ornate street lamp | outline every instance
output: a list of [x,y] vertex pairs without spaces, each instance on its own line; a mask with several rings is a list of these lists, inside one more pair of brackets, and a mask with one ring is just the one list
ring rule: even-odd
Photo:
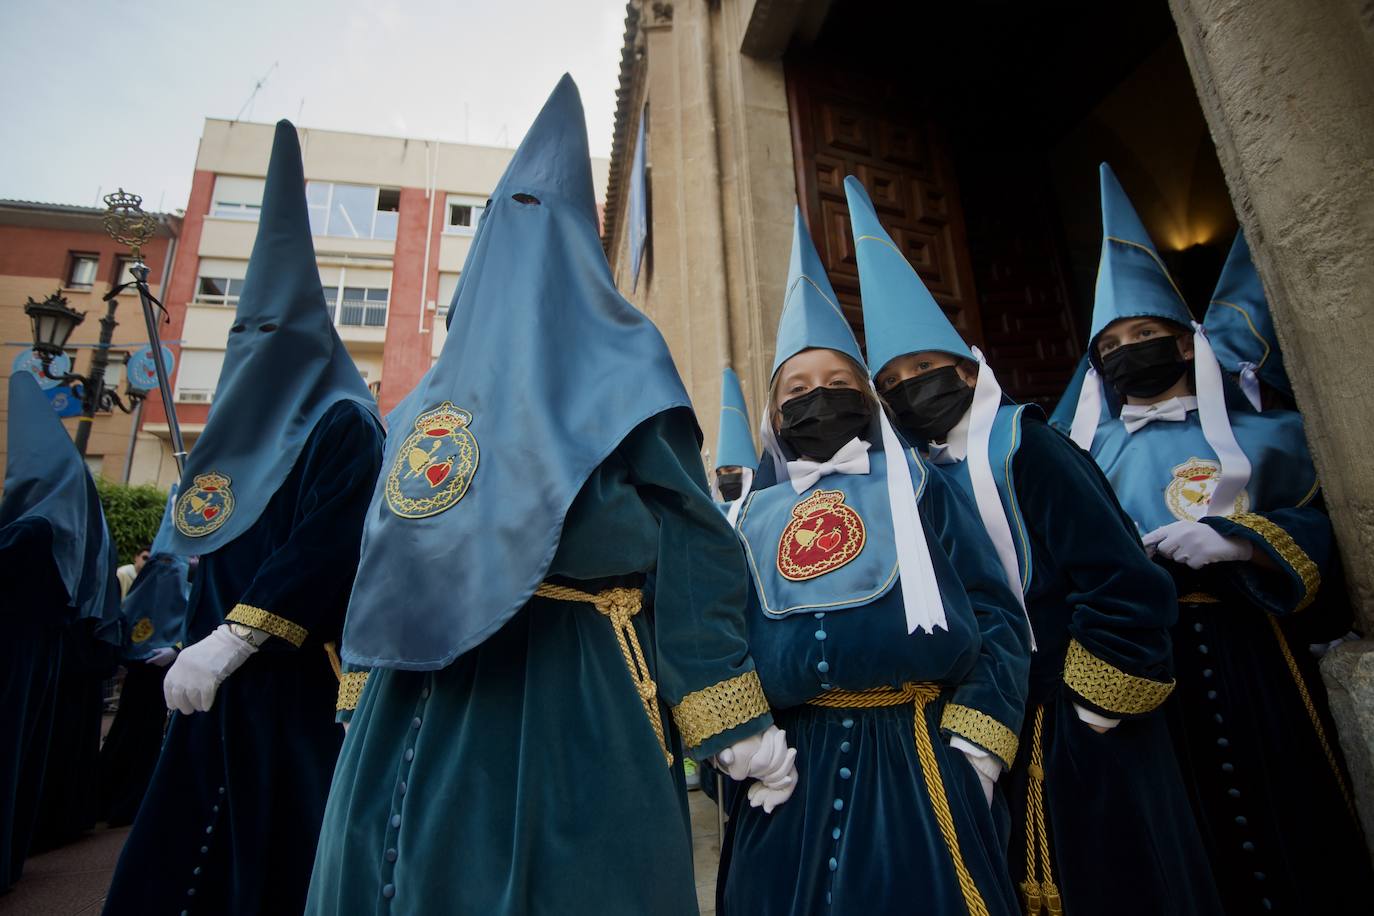
[[41,302],[36,302],[30,296],[24,308],[32,322],[33,349],[39,353],[46,367],[50,360],[63,353],[68,339],[76,326],[84,320],[85,314],[71,309],[66,298],[61,295],[60,290]]

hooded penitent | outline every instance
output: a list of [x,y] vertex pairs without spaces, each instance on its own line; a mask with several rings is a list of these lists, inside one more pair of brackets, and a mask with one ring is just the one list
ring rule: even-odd
[[[968,470],[981,519],[995,547],[1012,592],[1021,600],[1029,572],[1029,546],[1018,551],[1006,513],[1015,511],[1014,506],[1004,506],[991,459],[994,432],[1003,398],[1000,386],[978,350],[967,345],[883,227],[865,190],[856,177],[848,176],[844,183],[849,209],[859,273],[866,338],[869,342],[869,366],[874,377],[892,360],[907,353],[934,351],[978,363],[978,374],[972,402],[968,438]],[[1004,478],[1010,463],[1006,452],[1011,445],[998,441],[996,466]],[[1024,555],[1025,576],[1018,555]],[[1008,444],[1016,438],[1006,434]]]
[[294,126],[283,119],[276,127],[257,233],[208,420],[183,469],[172,526],[159,533],[153,552],[184,556],[209,554],[247,530],[258,518],[289,473],[319,419],[339,400],[353,400],[375,415],[376,403],[337,335],[323,293],[310,230],[300,147]]
[[1250,462],[1231,429],[1220,368],[1202,326],[1193,321],[1185,303],[1118,180],[1106,162],[1100,166],[1103,243],[1095,292],[1094,309],[1087,355],[1091,366],[1084,379],[1070,437],[1081,447],[1090,451],[1098,430],[1102,405],[1102,362],[1097,353],[1098,337],[1110,324],[1123,319],[1147,317],[1167,320],[1185,329],[1193,328],[1194,368],[1199,416],[1208,443],[1222,468],[1206,514],[1230,515],[1251,474]]
[[599,240],[584,116],[576,85],[565,75],[549,98],[490,198],[449,310],[450,329],[441,357],[390,417],[383,469],[367,516],[359,571],[354,587],[344,635],[344,655],[351,663],[418,670],[438,669],[485,640],[525,605],[541,582],[559,545],[567,510],[589,475],[639,423],[664,411],[690,404],[664,341],[652,324],[617,292]]
[[[721,403],[714,469],[718,471],[724,467],[741,467],[743,476],[741,494],[731,502],[727,515],[733,523],[740,502],[751,488],[753,474],[758,462],[758,456],[753,441],[747,407],[739,378],[732,368],[723,369]],[[713,474],[712,486],[715,491],[717,484]]]
[[[53,561],[67,593],[67,602],[76,617],[108,621],[117,616],[118,586],[114,582],[115,559],[96,488],[86,465],[47,398],[29,372],[16,372],[9,378],[8,439],[3,501],[0,505],[0,528],[30,517],[44,519],[52,529]],[[97,634],[108,641],[117,642],[119,637],[106,623],[97,625]]]
[[1236,236],[1220,276],[1203,322],[1217,358],[1223,369],[1236,375],[1243,392],[1257,411],[1261,409],[1258,381],[1262,381],[1291,399],[1293,395],[1262,283],[1253,263],[1245,236],[1242,230]]
[[[794,213],[794,236],[783,308],[779,323],[772,375],[776,376],[785,361],[805,350],[820,348],[833,350],[853,360],[860,368],[865,365],[853,333],[844,317],[799,209]],[[936,627],[947,628],[944,609],[916,503],[916,493],[906,451],[882,410],[874,419],[883,449],[881,467],[885,469],[888,503],[896,549],[897,569],[900,573],[908,633],[920,629],[932,633]],[[766,450],[772,458],[772,469],[777,481],[789,481],[788,458],[773,428],[771,404],[759,424]]]
[[[134,661],[146,659],[158,649],[173,646],[181,641],[189,595],[188,562],[185,557],[153,552],[122,603],[121,613],[125,620],[129,644],[124,657]],[[162,540],[173,525],[173,514],[176,503],[175,486],[168,498],[157,540]]]

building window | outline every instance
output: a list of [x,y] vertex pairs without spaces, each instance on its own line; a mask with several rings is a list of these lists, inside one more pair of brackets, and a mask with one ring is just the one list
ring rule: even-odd
[[87,290],[92,289],[97,274],[99,262],[99,256],[95,254],[72,253],[70,257],[70,264],[67,277],[66,287],[70,289]]
[[369,186],[311,181],[307,183],[307,200],[312,231],[314,235],[364,239],[395,240],[399,213],[400,191]]
[[469,235],[475,233],[484,209],[482,202],[472,198],[467,198],[456,195],[449,195],[447,199],[447,208],[444,232],[448,234]]
[[460,273],[440,273],[436,298],[436,316],[441,319],[445,318],[450,308]]
[[242,220],[257,220],[260,212],[265,179],[221,175],[216,177],[210,213],[213,217]]
[[187,349],[182,351],[176,370],[176,384],[175,399],[178,403],[207,404],[212,402],[213,394],[221,372],[225,355],[223,350],[195,350]]
[[135,261],[131,256],[117,256],[115,260],[115,286],[130,284],[130,288],[124,292],[128,294],[137,292],[133,286],[135,279],[130,270]]
[[236,307],[245,280],[238,278],[200,276],[198,280],[194,302],[198,304],[218,305]]
[[385,327],[389,300],[389,290],[384,288],[345,287],[325,286],[324,290],[325,300],[337,325],[348,327]]

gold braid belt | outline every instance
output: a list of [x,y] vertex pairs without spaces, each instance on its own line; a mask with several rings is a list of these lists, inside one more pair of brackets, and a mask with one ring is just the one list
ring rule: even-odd
[[899,687],[879,687],[860,691],[830,690],[808,701],[808,705],[831,708],[877,708],[913,704],[915,708],[914,721],[915,745],[927,791],[943,838],[951,857],[970,916],[988,916],[988,909],[961,853],[956,829],[934,748],[930,730],[925,719],[925,708],[942,693],[942,687],[938,683],[905,683]]
[[640,589],[621,587],[610,588],[593,594],[570,587],[544,582],[535,591],[536,596],[555,600],[590,604],[610,620],[629,673],[668,765],[672,766],[674,759],[667,746],[663,723],[657,700],[657,686],[652,678],[632,621],[642,608],[642,593]]

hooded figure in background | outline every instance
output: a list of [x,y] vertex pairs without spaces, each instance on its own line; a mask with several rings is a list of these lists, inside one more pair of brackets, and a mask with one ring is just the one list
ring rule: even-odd
[[750,491],[758,461],[758,454],[754,445],[747,406],[739,379],[733,369],[725,368],[722,375],[721,407],[712,488],[719,504],[733,525],[741,499]]
[[343,732],[334,720],[338,664],[336,650],[359,549],[363,514],[380,465],[382,437],[374,400],[338,338],[324,300],[308,222],[300,148],[294,127],[284,120],[277,125],[256,238],[207,427],[188,458],[170,520],[153,545],[154,554],[201,557],[185,613],[184,647],[165,675],[164,696],[174,714],[149,788],[117,867],[105,909],[110,914],[299,912],[302,906],[327,791]]
[[1220,367],[1236,380],[1249,403],[1257,412],[1268,408],[1295,409],[1292,387],[1287,375],[1265,292],[1252,260],[1244,232],[1240,230],[1234,240],[1206,313],[1203,323]]
[[555,88],[490,197],[450,309],[450,332],[438,361],[391,416],[384,468],[373,497],[342,649],[360,689],[325,815],[307,913],[425,913],[693,914],[697,911],[681,754],[700,759],[727,748],[753,773],[783,772],[792,764],[770,717],[745,644],[745,573],[739,542],[708,494],[695,419],[665,343],[653,325],[617,292],[599,240],[583,109],[575,85],[566,75]]
[[94,481],[47,397],[27,372],[11,375],[8,388],[8,449],[3,500],[0,504],[0,580],[6,584],[0,606],[6,634],[0,655],[0,894],[17,882],[36,836],[44,849],[62,843],[95,824],[94,772],[100,737],[101,677],[112,661],[112,643],[119,641],[118,594],[113,553]]
[[1176,597],[1168,574],[1151,562],[1100,470],[1088,455],[1045,423],[1038,408],[1007,402],[987,361],[964,341],[885,231],[863,187],[852,177],[845,180],[854,232],[869,360],[878,391],[893,411],[900,429],[975,503],[1011,586],[1020,593],[1036,638],[1026,722],[1007,786],[1012,818],[1010,861],[1028,913],[1049,912],[1139,914],[1220,913],[1201,840],[1160,707],[1173,688],[1169,630],[1177,615]]
[[[1229,912],[1363,912],[1368,906],[1348,889],[1370,884],[1371,871],[1314,659],[1302,648],[1313,636],[1305,622],[1333,569],[1336,550],[1298,413],[1279,409],[1258,413],[1233,393],[1204,330],[1195,323],[1112,170],[1103,164],[1101,174],[1104,237],[1088,355],[1092,362],[1073,427],[1073,438],[1091,451],[1155,559],[1174,579],[1181,612],[1172,632],[1177,686],[1168,706],[1171,730],[1224,905]],[[1119,416],[1099,417],[1103,399],[1088,396],[1103,377],[1122,401]],[[1332,620],[1327,638],[1340,637],[1349,622]]]
[[1012,914],[1018,911],[992,804],[995,775],[1015,758],[1029,658],[1029,630],[969,500],[899,440],[876,398],[854,338],[798,210],[768,400],[761,428],[767,453],[756,484],[738,514],[750,570],[749,641],[769,704],[796,750],[798,783],[781,789],[765,777],[734,798],[717,881],[718,912],[730,916],[789,916],[793,914],[980,913]]
[[[152,777],[162,743],[169,713],[163,691],[164,675],[180,648],[190,587],[187,558],[159,552],[151,555],[144,564],[122,604],[126,640],[123,649],[124,678],[117,711],[102,745],[100,758],[102,819],[110,828],[131,825]],[[169,495],[160,530],[171,527],[176,495],[175,485]]]

